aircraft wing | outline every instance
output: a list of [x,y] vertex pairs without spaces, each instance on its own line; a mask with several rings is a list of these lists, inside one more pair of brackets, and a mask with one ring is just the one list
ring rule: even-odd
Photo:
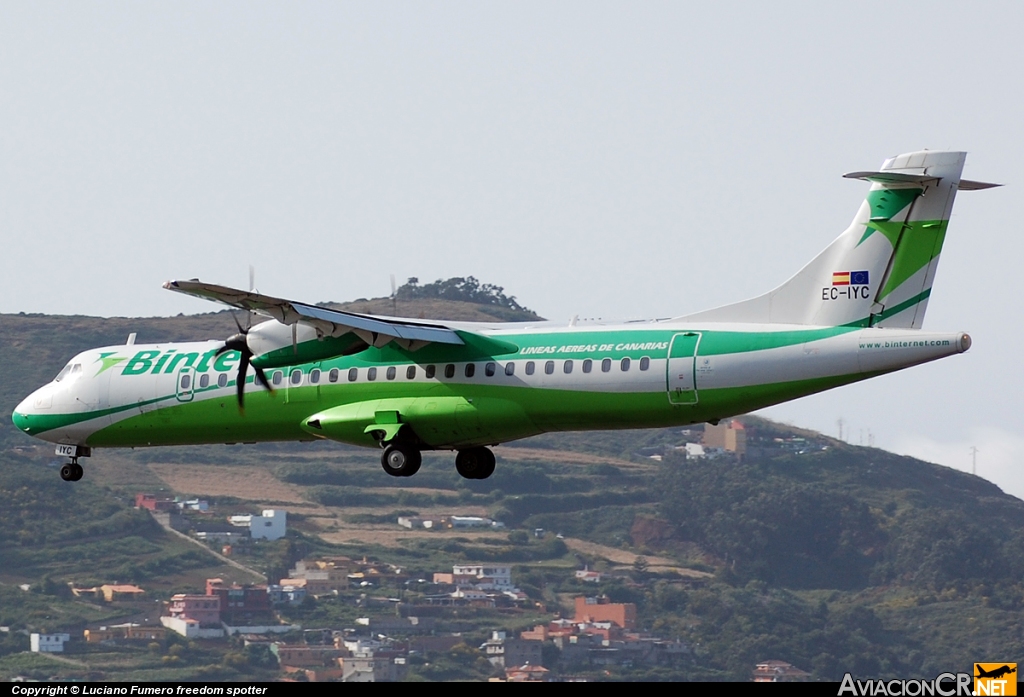
[[461,345],[466,343],[455,330],[440,324],[377,317],[330,309],[266,295],[193,280],[184,281],[169,280],[162,285],[166,289],[217,302],[270,317],[283,324],[294,325],[300,322],[314,327],[319,335],[338,337],[353,332],[369,345],[379,347],[394,341],[404,348],[413,350],[429,343]]

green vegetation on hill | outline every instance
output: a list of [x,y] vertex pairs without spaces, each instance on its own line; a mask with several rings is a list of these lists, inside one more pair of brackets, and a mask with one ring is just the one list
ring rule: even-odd
[[[675,447],[698,436],[677,429],[547,434],[500,449],[496,474],[484,482],[458,478],[448,456],[429,454],[414,479],[393,479],[381,472],[377,453],[329,443],[158,449],[117,453],[118,466],[144,473],[126,483],[112,464],[106,479],[90,477],[115,457],[99,450],[85,480],[73,485],[59,481],[48,446],[38,449],[5,418],[0,419],[0,560],[0,624],[17,628],[68,629],[108,616],[105,608],[68,597],[65,583],[139,582],[162,598],[172,591],[197,590],[215,562],[199,548],[170,535],[129,505],[140,480],[161,488],[168,467],[201,464],[234,477],[257,467],[274,474],[296,505],[289,539],[251,550],[243,561],[282,575],[299,558],[318,553],[376,557],[402,567],[412,580],[461,562],[497,561],[515,564],[515,582],[544,608],[508,614],[470,607],[444,620],[443,631],[466,631],[475,641],[488,627],[518,630],[570,610],[572,595],[606,593],[615,601],[637,603],[639,624],[665,638],[680,638],[694,649],[687,664],[674,669],[617,669],[594,677],[621,679],[747,679],[756,660],[784,659],[824,679],[838,680],[847,669],[859,677],[933,677],[942,670],[968,670],[972,661],[1006,659],[1024,651],[1024,503],[979,478],[875,449],[861,448],[754,418],[746,418],[750,456],[685,461]],[[0,323],[0,358],[8,377],[0,387],[5,414],[80,350],[122,342],[130,331],[142,342],[225,337],[236,331],[229,312],[189,317],[134,319],[5,315]],[[421,286],[413,279],[390,297],[347,304],[348,309],[440,318],[537,319],[499,287],[482,285],[471,277]],[[390,545],[357,541],[333,546],[320,537],[345,524],[386,536],[398,530],[394,518],[427,510],[437,513],[486,512],[511,528],[479,534],[438,531]],[[193,647],[162,655],[136,655],[134,676],[234,678],[256,669],[235,656],[236,668]],[[287,612],[304,623],[349,625],[366,614],[391,612],[356,605],[354,597],[312,602]],[[486,676],[475,649],[461,650],[412,671],[419,678]],[[47,659],[11,655],[0,659],[0,676],[23,670],[46,677]],[[573,579],[572,570],[583,566],[618,571],[596,587]],[[397,581],[375,592],[408,600],[423,594]],[[24,635],[6,632],[0,639],[0,655],[24,650]],[[607,561],[609,547],[627,559],[660,557],[658,566]],[[809,446],[782,450],[773,443],[800,439]],[[223,507],[242,510],[256,502],[238,498]],[[541,540],[527,533],[537,527],[550,532]]]
[[498,308],[538,318],[534,312],[520,305],[513,296],[509,297],[504,294],[504,288],[490,284],[481,284],[473,275],[465,278],[455,277],[444,280],[439,279],[435,282],[419,286],[419,278],[410,277],[405,285],[399,286],[394,297],[399,300],[410,300],[427,298],[465,302]]

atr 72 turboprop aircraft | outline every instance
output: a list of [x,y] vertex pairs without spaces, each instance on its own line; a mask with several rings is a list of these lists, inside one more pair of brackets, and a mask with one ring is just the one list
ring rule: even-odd
[[166,289],[216,301],[271,318],[226,340],[197,343],[142,345],[111,346],[80,353],[50,382],[25,399],[13,412],[13,422],[28,434],[57,444],[57,453],[71,458],[60,471],[65,481],[82,478],[78,457],[90,455],[91,448],[323,439],[382,448],[382,468],[392,476],[412,476],[420,467],[422,450],[456,450],[455,467],[464,478],[482,479],[494,472],[495,458],[488,446],[551,431],[659,427],[711,422],[968,350],[972,339],[963,332],[923,333],[921,329],[956,191],[998,186],[961,179],[965,152],[920,151],[887,159],[879,170],[846,174],[872,185],[849,228],[791,279],[764,296],[675,319],[620,324],[558,325],[548,322],[501,324],[434,322],[349,313],[192,280],[165,282]]

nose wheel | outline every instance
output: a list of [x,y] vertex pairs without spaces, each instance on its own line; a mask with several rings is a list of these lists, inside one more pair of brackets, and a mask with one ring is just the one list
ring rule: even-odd
[[83,467],[76,462],[78,461],[72,461],[63,465],[60,470],[60,476],[63,481],[78,481],[83,477],[84,473]]
[[420,468],[422,461],[422,454],[418,449],[404,444],[391,444],[386,447],[381,458],[382,467],[389,475],[399,477],[406,477],[414,475]]
[[461,476],[468,479],[486,479],[495,471],[495,455],[487,447],[476,447],[459,451],[456,457],[456,469]]

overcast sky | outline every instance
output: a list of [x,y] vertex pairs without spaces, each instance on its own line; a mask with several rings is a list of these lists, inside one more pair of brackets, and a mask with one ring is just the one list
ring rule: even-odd
[[423,280],[470,275],[499,286],[549,319],[675,316],[762,293],[783,281],[846,228],[868,185],[840,178],[843,172],[876,168],[888,156],[920,148],[968,150],[965,177],[1008,184],[999,190],[959,194],[924,328],[969,331],[976,341],[970,353],[764,411],[764,415],[835,435],[841,417],[850,442],[876,445],[970,470],[970,445],[979,448],[977,473],[1024,497],[1024,371],[1021,367],[1021,178],[1011,164],[1022,161],[1024,8],[1020,3],[747,3],[198,3],[2,2],[0,7],[0,312],[145,316],[210,311],[213,306],[160,289],[164,279],[193,277],[243,287],[251,263],[261,291],[310,302],[387,295],[390,274]]

